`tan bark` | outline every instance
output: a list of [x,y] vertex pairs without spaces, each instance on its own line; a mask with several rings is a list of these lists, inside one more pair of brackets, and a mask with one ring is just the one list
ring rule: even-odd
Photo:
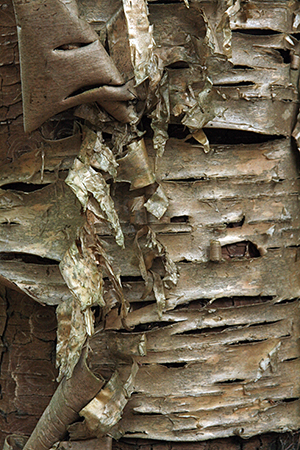
[[[83,425],[73,425],[73,437],[88,437],[91,450],[98,445],[111,446],[111,440],[97,441],[107,424],[102,410],[111,406],[119,420],[109,431],[109,436],[173,441],[190,442],[234,436],[245,438],[268,432],[294,431],[299,429],[299,238],[298,123],[295,128],[299,98],[299,10],[297,2],[194,2],[173,4],[149,1],[149,18],[143,3],[141,29],[135,28],[136,10],[124,1],[125,11],[113,2],[93,3],[87,0],[78,2],[79,13],[71,12],[72,23],[81,24],[91,40],[101,49],[106,40],[113,63],[104,66],[120,77],[113,82],[122,88],[134,74],[137,85],[136,119],[147,116],[152,120],[153,141],[144,118],[145,137],[138,129],[110,120],[105,102],[99,101],[106,112],[90,104],[52,119],[39,130],[25,137],[18,118],[21,112],[17,43],[11,5],[7,7],[3,47],[0,161],[0,279],[43,304],[60,306],[60,318],[71,304],[71,294],[57,267],[71,245],[79,262],[94,261],[85,284],[69,262],[60,266],[75,298],[84,344],[88,322],[97,303],[105,306],[96,322],[96,332],[89,340],[88,364],[92,372],[109,380],[121,379],[135,361],[138,366],[130,400],[123,395],[127,377],[117,384],[120,397],[114,398],[108,382],[97,398],[99,412]],[[51,428],[66,404],[57,407],[57,398],[66,383],[76,384],[76,378],[64,379],[26,448],[47,448],[63,437],[63,432],[88,400],[74,405],[75,414],[64,418],[53,435]],[[60,97],[51,111],[44,108],[37,122],[29,121],[32,130],[50,116],[63,110]],[[92,135],[73,125],[75,117],[95,134],[82,144],[82,137]],[[99,82],[98,65],[92,74],[85,71],[81,87],[92,77],[94,84]],[[27,391],[24,372],[13,369],[13,376]],[[26,427],[27,436],[36,422],[36,399],[30,409],[35,414]],[[72,346],[67,338],[60,346],[72,355]],[[59,448],[80,448],[80,443],[61,443]],[[69,106],[78,105],[84,98],[76,94]],[[211,245],[219,247],[217,258],[210,256]],[[101,301],[94,301],[96,285],[104,291],[97,293]],[[91,91],[83,102],[97,99]],[[68,181],[75,193],[63,182],[71,168]],[[68,314],[60,325],[71,326]],[[7,421],[4,432],[16,431]],[[129,114],[128,104],[122,103],[122,112]],[[4,402],[3,410],[9,414],[11,405]],[[92,275],[96,270],[100,278],[96,284]],[[72,76],[67,89],[75,90]],[[42,423],[50,410],[51,414],[46,426]],[[121,243],[124,234],[125,250],[116,244]],[[29,83],[23,71],[23,86]],[[25,40],[20,43],[24,55]],[[126,95],[119,102],[130,100]],[[0,309],[2,318],[8,314]]]

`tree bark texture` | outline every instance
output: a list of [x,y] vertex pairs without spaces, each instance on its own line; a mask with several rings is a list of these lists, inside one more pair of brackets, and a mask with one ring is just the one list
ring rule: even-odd
[[[124,384],[134,360],[138,367],[131,394],[118,422],[108,431],[110,437],[126,439],[112,444],[114,449],[213,449],[296,448],[298,436],[264,434],[293,432],[300,428],[299,335],[299,259],[299,151],[297,115],[299,108],[299,6],[297,2],[269,1],[230,2],[235,9],[228,12],[222,2],[163,3],[150,0],[148,6],[157,58],[164,63],[158,96],[150,108],[140,109],[144,83],[133,92],[138,99],[136,111],[143,137],[125,144],[105,180],[116,180],[109,189],[119,223],[111,227],[112,208],[99,220],[99,209],[90,201],[93,186],[85,184],[87,191],[84,208],[65,180],[70,171],[77,176],[93,140],[94,147],[100,129],[109,150],[121,136],[128,136],[126,120],[107,125],[107,113],[113,115],[104,97],[92,97],[98,106],[80,105],[82,97],[66,107],[74,107],[64,112],[60,97],[49,114],[59,113],[36,130],[35,108],[28,112],[30,135],[23,131],[17,35],[12,3],[1,2],[0,25],[1,29],[0,182],[0,256],[2,357],[1,362],[1,422],[2,440],[12,433],[29,436],[55,391],[57,374],[54,368],[55,308],[72,301],[74,292],[66,280],[66,251],[79,261],[82,255],[69,252],[75,242],[90,243],[94,249],[102,239],[97,262],[103,268],[103,308],[92,305],[96,332],[88,338],[88,366],[93,373],[109,382],[118,373]],[[148,77],[150,88],[156,78],[131,60],[134,42],[130,30],[132,16],[128,4],[82,0],[78,2],[79,16],[95,31],[89,36],[107,48],[119,78],[111,84],[125,86],[132,77]],[[91,426],[83,403],[76,412],[86,418],[68,430],[74,441],[62,442],[58,448],[80,449],[79,438],[87,438],[91,449],[112,443],[101,435],[100,429]],[[130,304],[125,318],[120,312],[120,296],[116,280],[119,272],[125,300]],[[102,180],[103,165],[92,160],[93,176]],[[114,93],[113,102],[124,112],[124,99]],[[209,33],[214,34],[214,52],[209,53]],[[67,84],[72,98],[83,94]],[[124,249],[117,244],[120,229],[124,236]],[[39,118],[47,119],[44,109]],[[74,49],[58,48],[65,53]],[[158,142],[167,141],[158,150]],[[143,58],[150,57],[144,48]]]

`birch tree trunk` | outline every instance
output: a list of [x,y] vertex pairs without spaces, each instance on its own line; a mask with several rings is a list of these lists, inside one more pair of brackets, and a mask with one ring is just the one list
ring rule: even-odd
[[0,444],[5,450],[63,449],[210,449],[244,450],[299,447],[300,411],[299,348],[300,317],[299,312],[299,169],[300,127],[299,122],[300,10],[298,1],[148,1],[148,10],[144,1],[37,1],[50,12],[40,12],[35,2],[1,1],[0,74],[1,78],[0,133],[0,333],[2,340],[0,363]]

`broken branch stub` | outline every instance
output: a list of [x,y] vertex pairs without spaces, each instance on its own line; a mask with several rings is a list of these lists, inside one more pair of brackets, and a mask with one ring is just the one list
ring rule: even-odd
[[97,34],[90,25],[78,16],[77,7],[75,0],[68,1],[50,0],[37,0],[33,1],[15,0],[14,5],[18,28],[18,37],[21,67],[21,76],[25,132],[30,132],[42,125],[46,120],[62,111],[80,104],[95,101],[120,122],[133,122],[137,119],[133,109],[127,107],[127,102],[136,97],[131,81],[125,84],[118,70],[100,42]]

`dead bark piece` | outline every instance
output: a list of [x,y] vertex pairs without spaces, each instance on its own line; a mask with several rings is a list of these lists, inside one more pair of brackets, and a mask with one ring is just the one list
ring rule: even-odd
[[[80,153],[75,160],[73,165],[65,182],[69,185],[79,200],[85,210],[89,209],[88,204],[91,197],[95,199],[97,208],[93,208],[93,212],[108,222],[115,234],[117,243],[122,247],[124,246],[124,238],[117,214],[115,210],[113,201],[110,195],[110,187],[106,182],[104,176],[91,167],[92,158],[97,158],[100,165],[98,152],[101,147],[101,143],[96,134],[90,131],[86,136],[81,148]],[[107,169],[111,170],[113,155],[110,153],[111,162]],[[101,166],[102,170],[106,167],[102,160]],[[94,145],[97,150],[94,152]]]
[[[123,411],[134,389],[134,383],[138,370],[138,365],[133,362],[130,372],[125,381],[122,381],[121,375],[118,370],[113,374],[111,378],[105,386],[105,388],[100,391],[91,402],[80,411],[80,415],[85,418],[85,425],[87,430],[92,436],[102,437],[107,433],[116,438],[121,437],[122,432],[116,427],[122,416]],[[76,433],[77,424],[69,426],[68,430],[72,439],[78,439],[77,431]],[[79,424],[79,429],[81,428],[81,424]]]
[[75,368],[73,376],[69,379],[64,378],[59,385],[48,406],[44,412],[31,436],[25,445],[24,450],[49,450],[57,441],[62,440],[68,425],[78,419],[78,412],[97,394],[104,384],[104,380],[95,377],[86,365],[85,356],[85,351]]
[[124,157],[117,160],[119,166],[117,170],[117,182],[130,182],[132,190],[142,188],[152,184],[155,182],[155,176],[153,173],[149,160],[145,144],[144,139],[138,141],[134,141],[128,145],[128,153]]
[[77,6],[75,0],[69,2],[54,0],[49,1],[41,0],[30,2],[19,0],[15,0],[14,4],[17,21],[21,67],[21,73],[25,131],[30,132],[37,128],[50,117],[64,110],[82,103],[96,101],[113,116],[121,121],[130,122],[136,118],[134,112],[126,109],[126,102],[134,98],[133,90],[124,84],[123,80],[117,69],[100,42],[97,35],[88,23],[78,17]]
[[82,312],[91,306],[98,305],[104,306],[104,301],[102,296],[103,284],[103,278],[100,268],[91,256],[89,251],[81,246],[80,248],[74,242],[64,256],[60,264],[60,269],[66,283],[76,299],[81,308]]
[[20,435],[11,435],[6,438],[4,443],[3,450],[22,450],[28,438]]
[[153,53],[153,49],[155,45],[153,37],[153,31],[148,19],[148,12],[147,5],[145,1],[134,0],[134,1],[123,0],[123,5],[128,31],[132,65],[133,65],[136,83],[139,85],[149,77],[153,79],[157,69],[157,65]]
[[146,208],[148,212],[155,216],[157,219],[161,219],[167,210],[169,205],[169,202],[167,197],[161,185],[159,185],[154,193],[148,200],[145,204],[145,208]]
[[73,371],[81,356],[83,346],[85,343],[88,335],[84,312],[82,312],[78,303],[72,296],[69,300],[63,302],[57,307],[56,312],[58,325],[57,330],[56,361],[56,366],[59,367],[59,374],[56,381],[61,381],[65,375],[68,380],[72,375]]

